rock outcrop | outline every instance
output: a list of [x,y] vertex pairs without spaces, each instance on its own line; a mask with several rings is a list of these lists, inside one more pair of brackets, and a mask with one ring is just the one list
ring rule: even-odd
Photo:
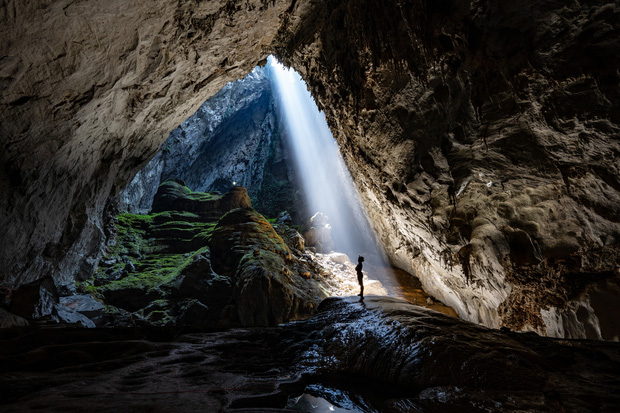
[[320,301],[328,296],[329,292],[326,285],[322,284],[315,268],[298,255],[304,251],[292,251],[264,217],[251,209],[236,209],[224,216],[218,223],[211,238],[210,245],[214,262],[221,273],[230,274],[234,282],[235,311],[239,321],[245,325],[276,325],[286,321],[308,317],[314,313]]
[[[620,33],[618,4],[600,0],[566,3],[520,0],[515,2],[455,1],[451,2],[361,1],[176,1],[134,2],[89,0],[82,2],[7,1],[0,9],[0,83],[1,87],[0,222],[3,232],[0,248],[1,283],[14,287],[51,275],[61,284],[91,275],[107,235],[104,223],[113,214],[110,202],[159,148],[170,131],[227,82],[244,77],[271,52],[303,74],[325,114],[377,230],[394,264],[418,275],[429,293],[454,307],[461,317],[480,323],[561,335],[563,319],[576,319],[588,337],[583,321],[598,323],[602,336],[609,336],[600,312],[618,313],[617,305],[595,300],[602,294],[589,294],[590,284],[615,285],[620,265],[619,182]],[[571,318],[570,302],[581,302],[581,317]]]
[[[170,180],[163,183],[154,198],[152,215],[121,214],[117,217],[116,231],[94,277],[79,284],[79,290],[88,292],[107,305],[105,312],[95,314],[94,320],[101,326],[128,326],[135,325],[197,328],[235,325],[258,326],[274,325],[311,316],[323,298],[328,297],[328,287],[316,266],[302,258],[303,250],[291,249],[265,218],[253,209],[245,188],[233,187],[224,195],[191,191],[180,182]],[[74,295],[65,299],[65,307],[75,303],[76,310],[81,301]],[[295,230],[281,223],[279,228],[289,234]],[[289,237],[291,245],[298,246],[298,241]]]
[[[323,2],[320,8],[298,5],[299,19],[292,19],[280,36],[286,45],[278,51],[283,60],[301,72],[326,115],[378,233],[393,263],[417,275],[430,294],[455,308],[462,318],[487,325],[564,336],[569,329],[583,331],[577,336],[597,338],[599,334],[583,333],[592,322],[601,330],[608,313],[619,315],[620,306],[582,293],[586,285],[602,279],[618,280],[620,263],[620,202],[619,90],[620,8],[607,2],[541,3],[522,1],[508,3],[466,2],[382,2]],[[575,305],[581,307],[581,322],[571,314]],[[582,304],[567,304],[584,298]],[[617,327],[607,333],[615,337]],[[304,34],[316,29],[314,37]]]
[[147,213],[150,209],[158,186],[167,179],[179,179],[195,191],[206,192],[218,191],[225,193],[234,185],[246,187],[256,209],[266,216],[274,217],[281,211],[288,208],[298,220],[302,200],[298,194],[295,173],[287,152],[286,132],[281,122],[271,86],[269,70],[266,66],[256,68],[242,80],[228,83],[217,93],[200,106],[196,113],[174,130],[163,144],[162,149],[134,178],[119,196],[120,209],[135,213]]
[[231,187],[224,195],[217,193],[194,192],[190,189],[181,181],[169,180],[160,185],[153,201],[151,213],[156,213],[166,211],[184,211],[197,214],[207,219],[216,220],[229,210],[237,208],[252,208],[251,199],[248,196],[246,188],[238,186]]

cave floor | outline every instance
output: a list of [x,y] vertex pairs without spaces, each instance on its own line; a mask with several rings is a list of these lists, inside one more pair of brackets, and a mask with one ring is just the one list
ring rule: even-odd
[[309,401],[321,400],[336,409],[368,412],[511,411],[553,411],[616,412],[620,406],[620,344],[610,342],[548,339],[536,335],[492,330],[456,319],[394,298],[371,296],[362,301],[355,297],[325,299],[314,318],[270,328],[242,328],[205,331],[178,331],[162,328],[103,329],[35,328],[0,330],[0,408],[3,412],[56,411],[92,412],[97,411],[317,411]]

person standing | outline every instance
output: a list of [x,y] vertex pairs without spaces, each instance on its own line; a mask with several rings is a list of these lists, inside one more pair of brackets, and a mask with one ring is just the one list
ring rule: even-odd
[[363,293],[364,292],[363,277],[362,269],[363,267],[362,263],[364,262],[364,258],[360,255],[358,258],[358,263],[356,267],[355,267],[357,274],[358,282],[360,286],[360,292],[359,296],[360,296],[362,300],[364,298]]

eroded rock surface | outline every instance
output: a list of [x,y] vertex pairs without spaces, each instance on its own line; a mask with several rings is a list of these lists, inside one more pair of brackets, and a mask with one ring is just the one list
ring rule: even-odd
[[169,133],[229,81],[242,78],[267,56],[267,48],[273,41],[289,1],[268,2],[257,0],[238,4],[222,1],[196,3],[192,1],[131,2],[117,1],[102,3],[95,0],[83,2],[63,1],[4,2],[0,7],[2,45],[0,69],[2,117],[0,128],[2,143],[0,177],[3,237],[0,251],[1,279],[9,285],[23,284],[50,274],[64,284],[77,276],[89,276],[98,260],[102,243],[107,236],[102,222],[107,215],[106,205],[156,152]]
[[[154,326],[202,328],[225,325],[267,326],[312,316],[322,299],[328,296],[329,288],[316,263],[302,258],[303,251],[294,248],[299,243],[291,235],[298,232],[284,224],[280,225],[293,249],[279,236],[269,222],[252,208],[245,188],[233,187],[225,194],[195,192],[176,181],[166,181],[160,186],[153,203],[153,213],[149,215],[122,214],[117,217],[116,234],[94,277],[80,284],[79,290],[90,293],[107,305],[106,310],[93,316],[99,326]],[[65,306],[72,305],[67,296]],[[82,301],[76,299],[76,309]]]
[[[418,275],[428,293],[451,305],[464,318],[490,326],[506,326],[562,336],[562,319],[569,318],[568,302],[583,297],[583,324],[575,319],[572,329],[583,330],[589,321],[620,313],[619,305],[592,304],[582,293],[587,284],[618,277],[620,232],[619,127],[620,8],[608,2],[543,3],[527,1],[496,3],[462,1],[426,3],[323,2],[321,7],[299,5],[295,12],[304,19],[292,19],[280,38],[286,43],[279,53],[307,79],[329,122],[387,252],[396,265]],[[303,35],[315,29],[315,36]]]
[[490,3],[482,1],[427,2],[321,1],[235,1],[74,2],[7,1],[0,8],[0,51],[1,119],[0,222],[3,229],[0,252],[1,282],[14,287],[52,274],[60,285],[91,274],[107,235],[104,223],[112,214],[108,203],[155,153],[170,131],[228,81],[242,78],[274,51],[281,60],[294,66],[308,82],[333,131],[376,228],[394,264],[418,275],[429,293],[455,308],[461,317],[484,324],[561,335],[572,303],[584,299],[573,331],[587,331],[584,320],[597,320],[603,336],[610,336],[599,312],[618,313],[618,307],[592,301],[588,284],[618,277],[619,257],[619,89],[620,45],[618,4],[603,1],[537,2],[526,0]]
[[234,282],[235,313],[242,325],[275,325],[287,321],[307,317],[313,314],[321,300],[329,295],[329,290],[314,265],[299,256],[300,252],[291,249],[263,216],[251,209],[236,209],[227,214],[218,222],[210,241],[210,246],[216,266],[221,273],[230,274]]

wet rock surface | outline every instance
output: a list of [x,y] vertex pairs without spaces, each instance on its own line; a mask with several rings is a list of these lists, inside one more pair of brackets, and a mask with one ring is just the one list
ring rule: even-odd
[[300,406],[298,397],[307,394],[328,400],[333,406],[365,412],[520,411],[558,411],[615,412],[620,405],[619,387],[620,348],[617,343],[549,339],[530,334],[491,330],[391,298],[368,297],[362,303],[356,298],[333,298],[324,301],[314,318],[273,328],[258,328],[192,333],[161,329],[93,329],[89,330],[17,329],[0,331],[0,402],[3,411],[12,412],[45,409],[49,411],[107,411],[111,409],[160,411],[183,410],[236,411],[288,411],[287,407]]

